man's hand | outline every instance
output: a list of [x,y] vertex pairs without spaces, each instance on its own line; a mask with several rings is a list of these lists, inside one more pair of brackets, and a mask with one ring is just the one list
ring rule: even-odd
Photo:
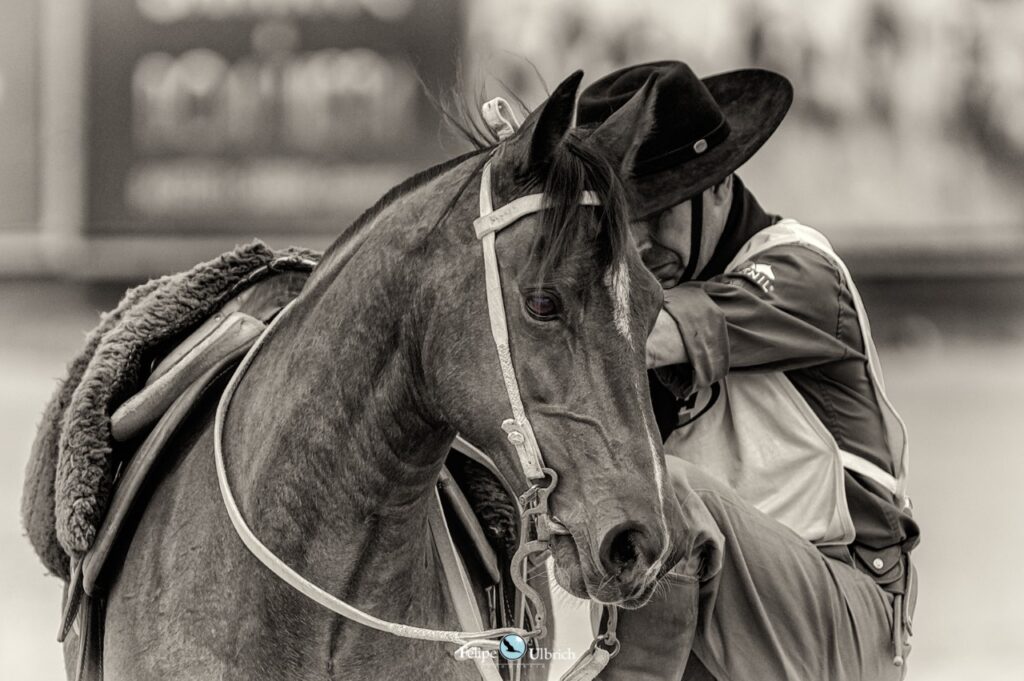
[[659,313],[654,327],[647,340],[646,347],[646,364],[648,368],[653,368],[683,363],[687,361],[685,348],[675,320],[663,309]]

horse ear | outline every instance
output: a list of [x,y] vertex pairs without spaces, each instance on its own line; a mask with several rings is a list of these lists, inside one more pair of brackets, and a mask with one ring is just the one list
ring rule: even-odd
[[583,75],[583,70],[577,70],[556,87],[554,91],[544,103],[527,118],[523,125],[524,138],[529,137],[529,149],[523,169],[527,171],[543,167],[547,163],[555,149],[563,140],[574,122],[576,106],[576,94]]
[[657,94],[655,87],[656,76],[652,75],[639,90],[596,129],[587,139],[586,144],[600,149],[612,163],[618,166],[621,177],[627,179],[631,176],[638,149],[654,128],[655,122],[655,106]]

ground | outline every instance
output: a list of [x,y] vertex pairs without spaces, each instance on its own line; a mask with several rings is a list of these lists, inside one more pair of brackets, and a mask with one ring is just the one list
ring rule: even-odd
[[[911,494],[924,537],[915,555],[920,575],[920,597],[908,678],[917,681],[950,681],[972,678],[987,681],[1019,681],[1024,675],[1024,584],[1019,576],[1024,554],[1024,494],[1024,454],[1020,425],[1024,408],[1024,347],[1014,332],[994,334],[1003,340],[949,337],[926,317],[898,313],[899,305],[878,303],[874,317],[883,337],[904,339],[899,344],[889,340],[880,349],[890,395],[907,422],[912,440]],[[95,310],[112,305],[111,291],[56,284],[0,283],[0,432],[5,433],[5,446],[0,458],[0,648],[0,679],[62,680],[61,651],[56,639],[61,582],[46,575],[20,529],[19,508],[23,471],[37,421],[64,367],[97,319]],[[961,309],[959,327],[967,326],[975,311],[968,306]],[[903,320],[886,325],[885,315],[892,313]],[[1019,319],[1009,326],[1019,331]]]

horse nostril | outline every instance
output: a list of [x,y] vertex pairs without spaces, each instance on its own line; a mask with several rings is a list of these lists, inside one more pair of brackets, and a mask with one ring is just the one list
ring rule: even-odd
[[604,568],[611,574],[616,575],[633,568],[639,563],[644,563],[643,567],[653,559],[655,547],[642,527],[634,523],[621,523],[606,534],[601,547],[601,560]]

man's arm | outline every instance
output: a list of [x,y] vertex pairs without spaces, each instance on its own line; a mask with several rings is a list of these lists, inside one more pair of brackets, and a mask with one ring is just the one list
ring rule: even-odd
[[834,265],[820,253],[799,245],[787,245],[772,249],[741,265],[738,271],[717,276],[705,282],[688,282],[665,292],[665,312],[676,323],[674,331],[661,316],[648,341],[648,366],[669,367],[658,372],[663,378],[671,376],[674,391],[688,392],[710,385],[736,370],[790,370],[818,365],[852,356],[861,356],[859,350],[844,340],[841,331],[845,324],[857,323],[851,297]]
[[663,307],[659,312],[655,325],[647,339],[646,346],[646,363],[648,368],[663,367],[687,362],[685,347],[675,319]]

